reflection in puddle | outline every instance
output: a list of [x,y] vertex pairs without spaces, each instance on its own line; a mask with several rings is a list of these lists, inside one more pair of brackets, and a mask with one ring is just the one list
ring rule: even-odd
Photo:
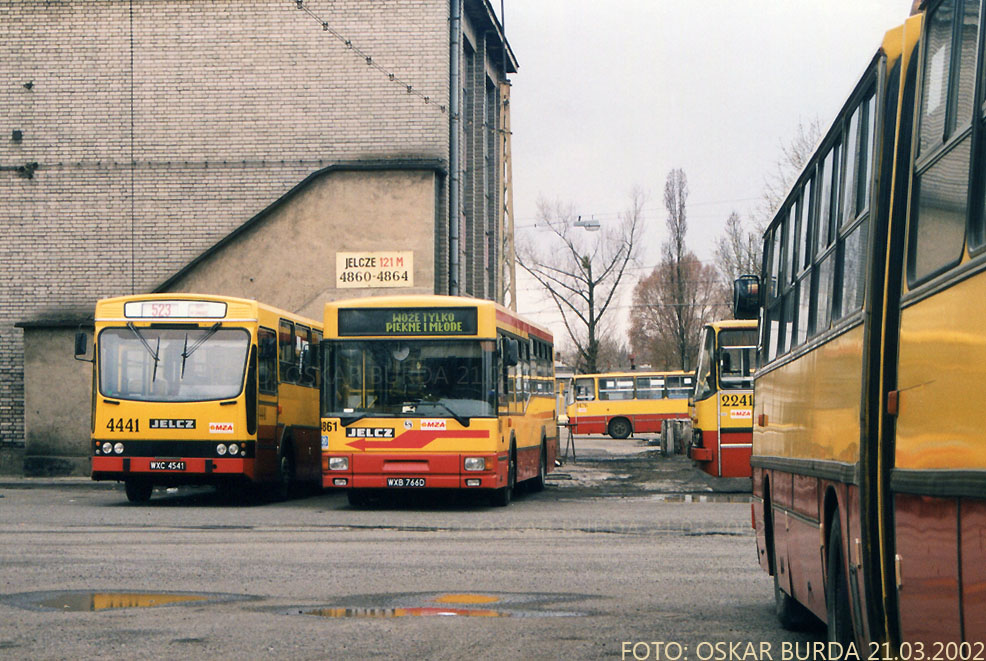
[[35,610],[73,612],[94,612],[118,609],[139,608],[148,608],[181,604],[195,604],[252,599],[253,597],[237,595],[200,593],[101,591],[76,590],[72,591],[25,593],[4,597],[2,601],[21,608]]
[[38,601],[37,605],[43,608],[67,611],[97,611],[126,608],[144,608],[196,601],[206,601],[207,597],[200,595],[159,594],[141,593],[115,593],[81,592],[79,593],[57,593],[49,598]]
[[434,602],[439,603],[470,604],[485,604],[499,602],[500,598],[495,596],[482,594],[446,594],[433,599]]
[[509,617],[510,613],[484,609],[441,608],[437,607],[416,607],[414,608],[322,608],[304,612],[305,615],[314,615],[322,617],[339,618],[387,618],[441,616],[454,617]]
[[750,494],[744,493],[736,493],[732,494],[658,494],[651,497],[652,499],[660,502],[677,503],[748,503],[750,500]]
[[[493,594],[459,593],[413,593],[409,594],[384,594],[355,596],[348,599],[346,603],[313,608],[303,608],[293,609],[288,613],[331,618],[376,618],[380,619],[410,617],[562,617],[585,616],[585,612],[555,610],[551,607],[559,603],[592,598],[585,595],[531,593],[497,593]],[[496,604],[495,609],[481,607]]]

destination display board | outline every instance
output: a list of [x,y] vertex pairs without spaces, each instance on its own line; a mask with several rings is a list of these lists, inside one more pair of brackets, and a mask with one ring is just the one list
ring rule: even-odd
[[477,307],[443,307],[436,308],[341,308],[338,312],[338,336],[452,336],[475,335],[477,331]]

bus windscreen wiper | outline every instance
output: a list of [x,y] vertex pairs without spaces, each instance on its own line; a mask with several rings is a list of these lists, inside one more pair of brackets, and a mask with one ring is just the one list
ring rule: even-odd
[[469,427],[470,423],[470,419],[467,417],[463,417],[442,401],[438,400],[439,401],[429,402],[426,403],[444,408],[462,427]]
[[185,339],[182,354],[182,361],[180,378],[183,379],[185,368],[187,358],[193,353],[213,335],[218,331],[221,326],[221,322],[216,322],[202,337],[195,341],[191,348],[188,347],[188,333],[185,334]]
[[364,412],[354,413],[350,415],[344,415],[340,416],[340,423],[343,427],[347,427],[352,424],[366,417],[367,417],[368,413]]
[[402,413],[414,413],[419,405],[440,407],[447,411],[458,423],[464,427],[470,426],[470,418],[462,416],[446,404],[440,400],[431,400],[413,399],[405,402],[402,407]]
[[160,337],[157,338],[157,349],[152,349],[144,337],[132,322],[128,322],[127,326],[135,335],[152,358],[154,362],[154,367],[152,373],[152,384],[156,379],[156,371],[158,366],[159,360]]

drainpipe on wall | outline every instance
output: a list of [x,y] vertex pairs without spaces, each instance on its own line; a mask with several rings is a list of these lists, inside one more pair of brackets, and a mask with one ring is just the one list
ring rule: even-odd
[[450,43],[450,173],[449,200],[449,295],[459,295],[459,256],[460,184],[461,186],[459,145],[461,124],[460,117],[460,99],[461,93],[460,70],[462,21],[462,0],[451,0]]

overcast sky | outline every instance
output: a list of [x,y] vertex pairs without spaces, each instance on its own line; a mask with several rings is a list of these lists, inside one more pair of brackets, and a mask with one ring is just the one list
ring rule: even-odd
[[[780,157],[780,145],[791,140],[800,122],[817,117],[826,130],[876,50],[886,30],[902,23],[910,12],[910,0],[505,0],[505,34],[519,62],[519,72],[512,76],[511,106],[514,208],[518,242],[533,231],[538,197],[573,203],[584,218],[595,216],[601,223],[616,222],[616,214],[627,206],[631,186],[638,185],[649,194],[644,264],[653,267],[664,235],[663,185],[669,169],[683,168],[688,178],[688,246],[704,260],[712,258],[714,238],[733,209],[745,217],[755,206],[767,175]],[[564,330],[538,311],[546,308],[532,283],[521,281],[519,311],[552,326],[557,338]],[[490,0],[499,14],[501,0]]]

